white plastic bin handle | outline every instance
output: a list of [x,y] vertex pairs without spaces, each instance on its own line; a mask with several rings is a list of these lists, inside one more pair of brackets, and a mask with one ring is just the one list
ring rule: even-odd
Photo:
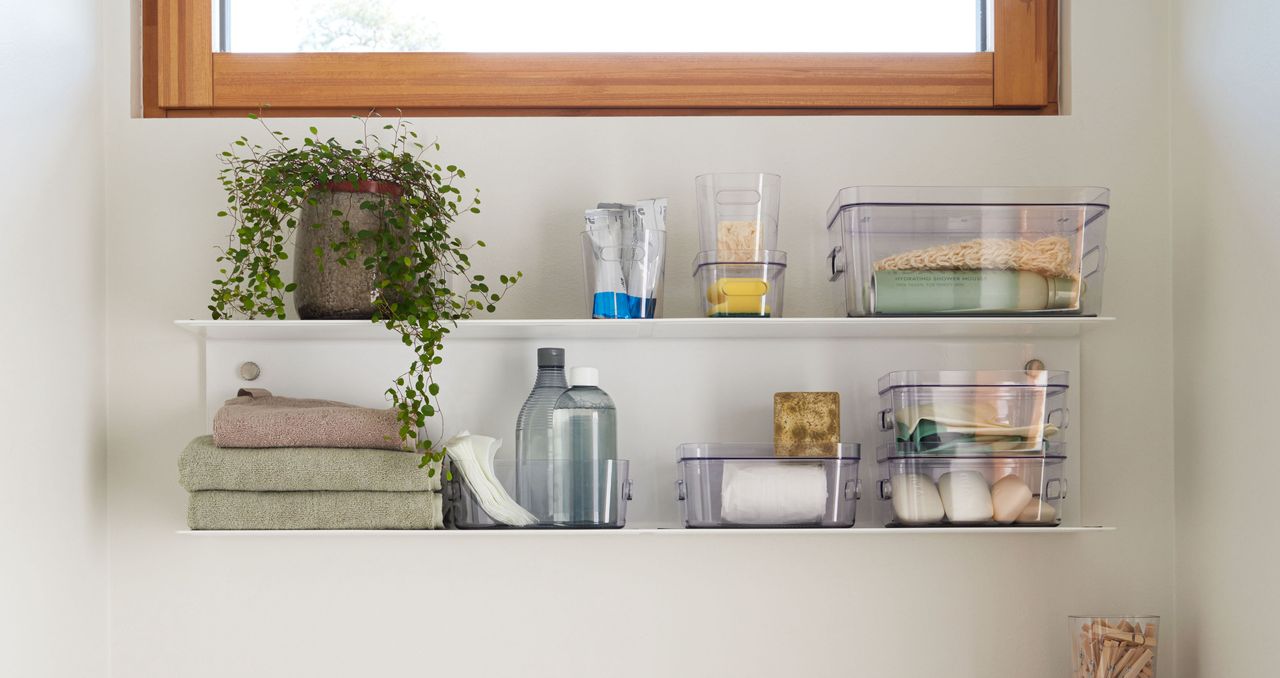
[[683,480],[676,480],[677,497],[678,501],[686,501],[686,496],[685,489]]
[[892,490],[890,480],[881,479],[878,484],[880,498],[884,500],[892,500]]

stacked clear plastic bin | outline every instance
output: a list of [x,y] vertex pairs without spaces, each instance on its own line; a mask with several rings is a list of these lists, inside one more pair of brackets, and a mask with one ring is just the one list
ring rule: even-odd
[[877,493],[893,510],[888,526],[1051,526],[1059,524],[1068,487],[1064,473],[1068,377],[1067,372],[1036,370],[1010,371],[906,371],[889,373],[878,382],[882,405],[878,416],[882,439],[877,456],[880,479]]
[[689,443],[679,446],[677,493],[685,526],[692,528],[845,528],[853,526],[860,489],[858,473],[860,445],[846,442],[830,445],[830,455],[800,457],[778,456],[773,445],[766,443]]
[[786,253],[777,250],[781,181],[778,175],[753,173],[705,174],[696,178],[698,198],[701,250],[694,260],[693,273],[698,302],[706,317],[781,317],[783,313],[783,293],[787,260]]
[[826,215],[829,246],[825,264],[835,285],[838,313],[850,316],[991,315],[1097,315],[1101,309],[1106,219],[1109,207],[1109,191],[1095,187],[872,187],[849,187],[838,192]]

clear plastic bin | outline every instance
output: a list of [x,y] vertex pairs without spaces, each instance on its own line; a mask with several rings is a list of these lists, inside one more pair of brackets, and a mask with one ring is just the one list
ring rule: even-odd
[[701,251],[730,251],[756,253],[777,248],[781,185],[781,177],[773,174],[755,173],[720,173],[697,176],[695,180],[698,201]]
[[1063,474],[1064,457],[1059,446],[1050,445],[1042,457],[1013,456],[1009,457],[898,457],[892,445],[880,449],[878,494],[882,500],[890,503],[894,514],[888,526],[1057,526],[1061,521],[1061,506],[1067,492],[1067,484]]
[[[538,520],[535,524],[518,528],[503,524],[490,517],[455,467],[445,489],[450,525],[462,529],[520,529],[555,528],[596,529],[621,528],[625,526],[627,504],[631,498],[631,482],[629,478],[629,462],[625,460],[608,460],[600,462],[530,461],[523,462],[495,461],[494,469],[498,480],[510,496]],[[521,478],[526,489],[522,498],[517,491],[517,474]]]
[[1071,678],[1111,678],[1115,676],[1149,678],[1156,678],[1159,617],[1147,615],[1114,617],[1074,616],[1068,617],[1068,626],[1072,641]]
[[846,528],[853,526],[860,492],[858,472],[860,446],[855,443],[840,443],[832,457],[776,457],[771,443],[687,443],[679,446],[677,493],[685,526],[692,528],[750,528],[773,527],[809,528]]
[[699,295],[704,315],[708,317],[783,317],[783,306],[786,263],[786,252],[770,251],[734,253],[709,251],[698,253],[694,263],[695,292]]
[[851,316],[894,315],[1097,315],[1101,309],[1106,218],[1109,207],[1109,190],[1095,187],[1032,188],[1028,187],[851,187],[839,191],[827,214],[829,248],[826,262],[832,282],[837,283],[837,312]]
[[587,293],[587,311],[590,317],[598,319],[636,319],[661,317],[662,309],[666,233],[662,230],[633,228],[616,232],[608,231],[583,232],[581,236]]
[[1029,370],[988,370],[984,371],[893,371],[879,380],[881,409],[877,416],[883,444],[900,444],[920,455],[1040,454],[1044,442],[1061,442],[1070,420],[1066,400],[1069,373],[1061,371]]

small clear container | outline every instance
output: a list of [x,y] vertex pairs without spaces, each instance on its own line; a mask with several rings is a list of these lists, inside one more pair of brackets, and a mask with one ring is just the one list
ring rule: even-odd
[[759,252],[777,249],[781,186],[781,177],[775,174],[755,173],[718,173],[698,176],[695,180],[698,202],[701,251]]
[[739,253],[708,251],[698,253],[694,263],[695,291],[699,296],[704,315],[708,317],[783,317],[783,306],[786,263],[786,252],[768,251]]
[[1069,616],[1068,629],[1072,639],[1071,678],[1110,678],[1114,676],[1149,678],[1156,678],[1159,616]]
[[893,371],[878,380],[882,406],[878,416],[882,444],[901,444],[921,455],[1039,454],[1045,442],[1062,442],[1069,422],[1066,394],[1069,374],[1063,371],[1029,370],[989,370],[967,371]]
[[879,475],[878,494],[883,501],[890,502],[894,518],[886,525],[897,527],[976,526],[1057,526],[1061,521],[1061,506],[1068,490],[1063,471],[1065,457],[1058,446],[1049,445],[1044,456],[912,457],[891,456],[896,452],[894,446],[882,446],[879,451]]
[[804,528],[845,528],[853,526],[860,492],[858,470],[860,446],[856,443],[843,443],[833,446],[832,457],[776,457],[773,445],[766,443],[688,443],[679,446],[677,493],[685,526],[691,528],[752,528],[775,527]]
[[[536,518],[537,522],[529,526],[514,527],[499,522],[486,513],[478,497],[454,466],[445,490],[450,524],[458,529],[526,529],[551,528],[598,529],[621,528],[625,526],[627,505],[631,498],[631,482],[629,478],[629,462],[625,460],[604,460],[597,462],[550,461],[495,461],[494,468],[496,478],[513,500],[519,497],[519,504]],[[517,494],[517,476],[528,490],[522,496]]]
[[852,316],[895,315],[1097,315],[1101,309],[1106,222],[1110,198],[1108,189],[1095,187],[864,187],[848,187],[839,192],[827,212],[828,251],[826,264],[835,287],[838,312]]
[[661,317],[666,246],[666,232],[658,229],[625,228],[621,229],[584,231],[581,235],[587,296],[587,311],[590,317],[598,319],[636,319]]

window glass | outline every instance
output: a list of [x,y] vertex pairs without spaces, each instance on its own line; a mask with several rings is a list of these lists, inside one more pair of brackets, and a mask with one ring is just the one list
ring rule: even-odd
[[223,51],[240,52],[448,51],[457,52],[970,52],[983,50],[983,3],[975,0],[789,0],[773,2],[730,0],[463,0],[454,3],[423,0],[216,0],[215,44]]

